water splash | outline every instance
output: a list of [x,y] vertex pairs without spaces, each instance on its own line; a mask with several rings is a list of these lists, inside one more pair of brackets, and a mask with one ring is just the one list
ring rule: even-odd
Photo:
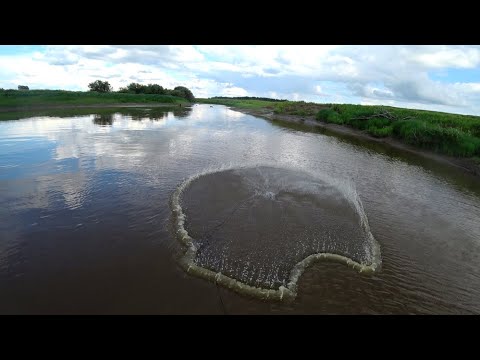
[[[171,204],[175,222],[176,236],[186,249],[179,262],[187,272],[221,285],[238,292],[264,299],[291,301],[297,296],[297,282],[306,268],[315,262],[323,259],[341,262],[363,273],[371,273],[379,270],[381,263],[380,247],[370,231],[368,220],[357,192],[351,182],[332,179],[328,175],[291,167],[287,169],[264,164],[253,166],[240,166],[232,164],[214,168],[210,168],[187,179],[179,185],[172,197]],[[278,229],[282,237],[289,239],[288,248],[282,248],[284,252],[274,246],[266,255],[261,254],[264,249],[255,249],[260,254],[243,253],[233,241],[233,237],[222,238],[222,242],[209,243],[207,238],[240,210],[245,214],[259,201],[264,206],[266,201],[274,202],[287,194],[298,196],[323,194],[337,190],[348,203],[357,216],[358,225],[362,231],[363,247],[359,248],[349,249],[345,242],[340,241],[337,233],[344,230],[334,224],[320,235],[307,227],[292,240],[288,225]],[[192,237],[187,230],[186,223],[187,218],[182,205],[182,195],[199,178],[221,174],[242,175],[242,182],[247,185],[251,194],[237,204],[221,223],[216,225],[200,239]],[[285,269],[285,256],[287,252],[292,259],[297,259],[293,267]],[[266,265],[257,259],[256,268],[251,266],[255,261],[254,256],[268,256],[270,263]],[[285,172],[303,174],[292,181],[287,176],[281,177]],[[280,215],[279,224],[288,224],[288,214]],[[237,246],[235,256],[228,256],[233,245]]]

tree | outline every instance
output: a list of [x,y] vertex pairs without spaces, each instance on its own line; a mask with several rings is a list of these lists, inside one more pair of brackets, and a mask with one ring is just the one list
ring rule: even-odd
[[174,89],[171,93],[172,95],[182,97],[186,99],[191,102],[192,102],[196,99],[195,98],[193,94],[188,88],[182,86],[178,86],[174,88]]
[[102,92],[103,93],[112,91],[112,86],[110,85],[108,81],[106,81],[96,80],[96,81],[89,84],[88,86],[90,89],[90,91]]
[[125,87],[121,87],[118,92],[122,93],[143,94],[147,94],[170,95],[184,98],[191,102],[193,102],[195,98],[192,92],[188,88],[181,86],[177,86],[172,90],[164,88],[157,84],[151,84],[145,85],[138,83],[133,82]]
[[28,86],[18,85],[18,90],[29,90],[29,87]]
[[141,84],[132,82],[127,87],[128,91],[136,94],[145,93],[146,89],[146,86]]
[[146,87],[146,93],[149,94],[158,94],[162,95],[165,94],[163,87],[157,84],[148,84]]
[[118,92],[125,93],[146,94],[156,94],[163,95],[166,93],[166,89],[165,89],[161,86],[157,84],[153,84],[143,85],[138,83],[132,82],[126,87],[121,87]]

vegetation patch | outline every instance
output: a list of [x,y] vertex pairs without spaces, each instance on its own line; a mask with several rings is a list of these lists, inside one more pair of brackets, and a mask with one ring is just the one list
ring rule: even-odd
[[287,102],[282,102],[275,105],[274,109],[274,113],[279,114],[293,115],[304,116],[314,116],[326,106],[323,105],[309,102],[299,101],[285,101]]
[[11,90],[4,90],[0,92],[0,106],[9,107],[22,107],[52,105],[86,105],[124,103],[186,103],[187,99],[177,96],[153,94],[140,94],[109,92],[99,92],[91,91],[87,92],[77,91],[51,90],[31,90],[27,91]]
[[195,98],[192,92],[187,88],[183,86],[178,86],[173,89],[167,89],[158,84],[151,84],[145,85],[137,83],[132,83],[116,92],[112,88],[108,81],[96,80],[88,85],[90,91],[40,90],[29,90],[29,86],[18,86],[18,90],[8,89],[0,89],[0,106],[7,107],[24,107],[54,105],[93,105],[121,103],[164,103],[169,104],[189,102],[193,102]]
[[420,110],[406,109],[382,106],[372,106],[337,104],[329,104],[327,109],[323,109],[317,113],[317,119],[329,123],[344,124],[364,131],[376,137],[384,137],[391,136],[405,143],[444,154],[465,157],[480,156],[480,117]]

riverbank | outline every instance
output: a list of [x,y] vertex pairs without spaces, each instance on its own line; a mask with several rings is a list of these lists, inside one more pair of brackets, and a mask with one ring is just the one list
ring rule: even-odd
[[333,133],[366,140],[387,145],[397,149],[411,153],[439,162],[453,166],[480,177],[480,163],[475,160],[477,159],[456,157],[446,155],[423,149],[418,148],[391,137],[385,137],[381,138],[370,135],[364,131],[347,126],[330,123],[323,121],[319,121],[315,115],[308,115],[304,116],[288,114],[277,114],[273,112],[271,108],[260,107],[254,108],[230,106],[233,110],[274,121],[278,121],[288,123],[300,124],[305,126],[326,129]]
[[156,108],[178,106],[188,106],[191,104],[186,102],[170,103],[149,103],[134,102],[130,103],[111,103],[89,104],[64,104],[46,105],[4,106],[0,106],[0,113],[11,112],[19,112],[30,111],[43,110],[66,109],[75,109],[92,108],[96,109],[101,108],[120,108],[145,107]]
[[5,112],[31,110],[52,108],[59,107],[75,107],[79,106],[83,107],[88,106],[96,107],[109,106],[130,106],[138,104],[147,104],[150,106],[153,104],[188,104],[189,102],[184,98],[170,95],[150,94],[143,94],[111,92],[102,93],[89,91],[40,90],[16,91],[18,90],[0,90],[0,111]]

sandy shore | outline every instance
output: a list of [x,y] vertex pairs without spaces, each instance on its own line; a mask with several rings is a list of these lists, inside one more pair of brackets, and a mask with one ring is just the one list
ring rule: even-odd
[[376,138],[360,130],[345,126],[327,123],[316,120],[314,116],[303,116],[275,114],[270,109],[244,109],[232,107],[232,110],[264,118],[268,120],[273,120],[283,122],[299,124],[330,130],[334,133],[345,135],[350,137],[364,139],[373,142],[386,144],[392,147],[437,161],[446,164],[453,166],[480,177],[480,165],[476,163],[472,160],[467,158],[458,158],[436,153],[426,150],[417,148],[403,143],[393,138]]

